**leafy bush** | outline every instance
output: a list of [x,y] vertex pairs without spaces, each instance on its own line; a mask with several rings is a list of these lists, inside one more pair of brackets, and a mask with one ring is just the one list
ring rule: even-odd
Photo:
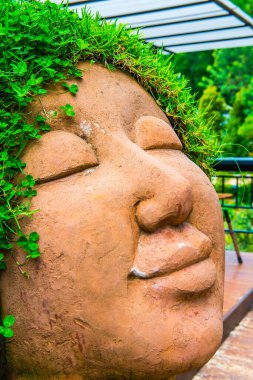
[[205,110],[207,115],[209,119],[213,121],[213,126],[217,133],[221,134],[222,136],[222,131],[224,127],[225,117],[225,113],[228,109],[225,100],[221,95],[219,92],[217,87],[213,85],[211,85],[204,90],[202,95],[200,99],[199,100],[199,109],[201,109]]

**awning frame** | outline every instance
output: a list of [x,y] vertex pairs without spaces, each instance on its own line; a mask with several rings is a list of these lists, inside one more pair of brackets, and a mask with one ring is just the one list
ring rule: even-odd
[[[130,0],[126,1],[122,0],[69,0],[69,9],[75,9],[80,13],[81,7],[86,6],[90,8],[94,13],[97,11],[107,20],[116,20],[120,22],[128,23],[134,27],[141,27],[141,33],[147,42],[151,42],[158,47],[163,47],[165,53],[171,53],[190,52],[206,50],[212,50],[216,48],[220,48],[246,46],[253,46],[253,19],[244,12],[238,7],[228,0]],[[147,18],[146,24],[144,15],[152,16]],[[184,43],[183,36],[188,37]],[[55,0],[58,4],[62,0]],[[170,17],[166,19],[166,14]]]

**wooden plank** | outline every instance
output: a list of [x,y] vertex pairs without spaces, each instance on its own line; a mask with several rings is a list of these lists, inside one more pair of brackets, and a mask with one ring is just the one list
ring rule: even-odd
[[194,380],[201,380],[206,379],[213,380],[215,379],[224,380],[228,379],[245,380],[253,379],[253,352],[252,348],[253,336],[253,311],[250,311],[237,327],[232,331],[230,335],[222,345],[211,360],[208,362],[194,378]]
[[234,251],[227,251],[225,259],[226,264],[225,267],[225,277],[224,300],[224,306],[223,310],[225,314],[237,304],[242,298],[246,293],[248,293],[253,286],[253,253],[241,253],[243,264],[239,265],[237,259],[236,255]]
[[228,199],[234,198],[234,194],[228,193],[217,193],[219,200]]
[[253,287],[251,290],[246,293],[246,295],[241,298],[237,305],[236,305],[230,310],[226,313],[224,317],[223,330],[223,337],[222,342],[227,338],[230,333],[240,322],[251,309],[252,309],[253,305]]

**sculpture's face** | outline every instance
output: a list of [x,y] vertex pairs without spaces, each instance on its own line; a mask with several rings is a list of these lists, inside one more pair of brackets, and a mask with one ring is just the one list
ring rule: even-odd
[[[66,103],[72,104],[76,112],[76,118],[57,118],[52,122],[53,130],[43,136],[41,140],[30,145],[24,155],[28,171],[41,180],[37,187],[38,194],[33,200],[32,207],[39,210],[32,219],[22,222],[26,232],[39,231],[42,258],[27,265],[31,280],[22,279],[15,266],[3,280],[4,311],[15,313],[17,318],[15,339],[9,346],[11,360],[17,369],[37,374],[36,380],[44,374],[70,373],[81,379],[164,379],[170,375],[204,363],[215,351],[221,339],[222,327],[223,260],[223,226],[220,207],[214,190],[204,173],[182,153],[180,142],[164,115],[151,97],[132,79],[120,72],[110,72],[99,66],[83,65],[89,70],[79,84],[79,92],[76,98],[53,91],[42,100],[45,110],[49,112]],[[40,109],[38,103],[34,108],[34,113]]]

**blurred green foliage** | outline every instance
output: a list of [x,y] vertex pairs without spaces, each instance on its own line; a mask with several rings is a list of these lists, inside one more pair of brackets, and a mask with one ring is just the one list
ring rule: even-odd
[[[221,146],[225,156],[253,156],[253,80],[252,76],[253,72],[253,47],[241,47],[243,48],[223,49],[212,51],[181,54],[174,55],[172,59],[177,68],[189,81],[189,85],[193,90],[199,100],[199,109],[206,111],[206,121],[212,120],[214,129],[218,134]],[[234,3],[250,15],[253,16],[253,0],[234,0]]]
[[[231,219],[232,225],[234,230],[246,230],[253,231],[253,210],[230,209],[229,210],[229,214]],[[240,251],[245,252],[253,252],[253,234],[237,233],[236,238]],[[226,250],[234,250],[233,243],[230,234],[226,234]]]
[[213,121],[213,126],[218,135],[222,134],[224,124],[226,120],[225,113],[228,109],[228,107],[225,100],[222,96],[218,89],[218,87],[214,85],[210,85],[204,90],[202,95],[199,101],[199,109],[205,109],[209,118]]
[[[213,184],[217,192],[220,193],[224,192],[225,193],[233,194],[233,198],[225,200],[223,204],[225,209],[227,205],[231,207],[227,207],[232,224],[233,230],[245,230],[253,232],[253,209],[233,208],[231,208],[236,205],[236,176],[233,178],[226,178],[224,185],[224,191],[222,191],[222,177],[213,177]],[[251,191],[253,190],[252,188],[251,175],[243,175],[245,176],[238,175],[238,191],[237,198],[239,207],[252,207]],[[249,234],[243,233],[236,233],[236,237],[238,245],[240,250],[246,252],[253,252],[253,233]],[[226,250],[234,250],[234,248],[231,237],[228,232],[226,235]],[[221,173],[221,175],[230,175],[234,175],[234,173]],[[228,228],[226,220],[224,218],[224,225],[226,229]]]

